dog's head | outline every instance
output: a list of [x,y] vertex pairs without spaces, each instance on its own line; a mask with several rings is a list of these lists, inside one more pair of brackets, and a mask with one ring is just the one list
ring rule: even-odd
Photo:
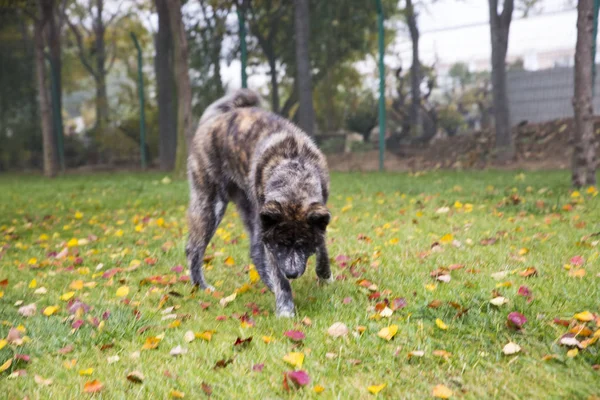
[[282,274],[289,279],[299,278],[305,271],[308,258],[313,255],[325,239],[325,232],[331,216],[327,208],[319,203],[313,203],[307,206],[296,203],[282,203],[275,201],[269,201],[260,209],[260,220],[262,231],[262,240],[264,245]]

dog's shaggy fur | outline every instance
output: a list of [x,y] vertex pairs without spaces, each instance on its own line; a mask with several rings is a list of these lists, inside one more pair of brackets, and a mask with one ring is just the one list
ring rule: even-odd
[[317,253],[316,273],[321,280],[331,281],[331,274],[324,233],[331,217],[326,205],[329,192],[329,177],[325,158],[306,134],[290,122],[259,107],[259,97],[251,90],[240,90],[219,100],[208,107],[202,117],[195,135],[188,160],[188,175],[190,187],[190,203],[188,212],[189,236],[186,251],[192,282],[202,288],[212,289],[205,280],[202,269],[205,250],[223,216],[229,200],[235,203],[250,237],[252,260],[263,282],[275,294],[277,316],[291,316],[295,313],[289,279],[297,278],[304,273],[308,257]]

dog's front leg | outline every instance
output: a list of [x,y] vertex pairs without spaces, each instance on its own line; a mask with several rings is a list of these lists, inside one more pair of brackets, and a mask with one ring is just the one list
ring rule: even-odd
[[268,262],[265,266],[267,270],[269,281],[271,282],[276,301],[276,315],[279,317],[285,317],[289,318],[295,315],[295,309],[290,281],[286,278],[276,265],[275,261],[268,250],[265,251]]
[[326,246],[325,241],[317,248],[316,261],[316,273],[318,278],[320,282],[331,283],[333,279],[330,268],[330,263]]
[[292,291],[290,282],[282,273],[277,270],[275,274],[278,275],[274,284],[274,289],[276,301],[276,315],[279,317],[285,317],[289,318],[295,315]]

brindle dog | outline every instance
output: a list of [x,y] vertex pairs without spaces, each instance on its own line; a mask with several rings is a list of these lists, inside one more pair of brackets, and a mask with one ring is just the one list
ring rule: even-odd
[[330,220],[330,213],[326,206],[329,193],[329,176],[325,158],[306,134],[289,121],[258,107],[260,102],[256,93],[243,89],[222,98],[208,107],[201,119],[188,157],[188,174],[190,189],[190,203],[188,212],[189,236],[186,251],[192,282],[204,289],[213,289],[205,280],[202,267],[205,250],[224,214],[228,202],[235,202],[250,238],[250,255],[263,282],[276,295],[276,315],[289,317],[295,315],[290,281],[304,274],[308,258],[316,253],[316,274],[320,280],[331,282],[331,273],[326,244],[326,228]]

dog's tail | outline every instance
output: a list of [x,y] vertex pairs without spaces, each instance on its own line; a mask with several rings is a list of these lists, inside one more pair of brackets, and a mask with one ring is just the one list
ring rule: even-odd
[[202,116],[199,123],[201,124],[218,115],[226,113],[234,109],[240,108],[260,106],[260,98],[257,93],[249,89],[240,89],[219,99],[207,107]]

